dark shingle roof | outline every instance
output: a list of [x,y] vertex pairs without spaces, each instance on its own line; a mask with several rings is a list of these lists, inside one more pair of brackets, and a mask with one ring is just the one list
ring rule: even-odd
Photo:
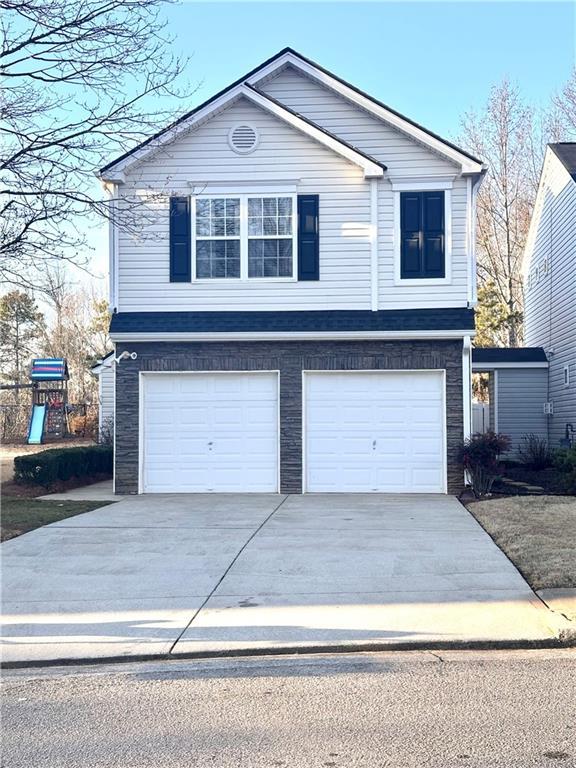
[[547,362],[547,358],[544,349],[540,347],[508,348],[502,348],[493,347],[489,348],[474,348],[472,351],[472,363],[518,363],[541,362]]
[[262,333],[263,337],[272,332],[386,331],[405,331],[434,330],[445,331],[474,329],[474,311],[466,308],[366,311],[333,310],[265,312],[261,311],[199,312],[139,312],[117,313],[112,316],[110,333],[234,333],[241,332]]
[[561,143],[552,143],[548,145],[556,155],[570,175],[576,182],[576,142],[563,142]]

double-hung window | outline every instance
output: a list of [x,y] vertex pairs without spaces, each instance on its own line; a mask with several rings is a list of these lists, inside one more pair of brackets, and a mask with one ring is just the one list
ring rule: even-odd
[[293,277],[294,233],[293,197],[249,197],[247,201],[248,207],[248,278],[269,277]]
[[241,249],[240,198],[236,197],[226,197],[197,199],[195,209],[195,243],[196,277],[200,279],[205,278],[239,278],[241,272],[240,253]]
[[227,197],[221,196],[195,197],[193,255],[196,279],[257,279],[268,278],[293,279],[296,274],[296,242],[295,195],[263,195],[244,194]]
[[445,253],[445,191],[407,191],[400,193],[400,279],[423,279],[444,278],[446,274]]

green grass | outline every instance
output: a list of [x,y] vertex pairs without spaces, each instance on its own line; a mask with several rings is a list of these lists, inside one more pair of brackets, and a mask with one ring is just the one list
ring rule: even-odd
[[105,506],[112,502],[94,501],[41,501],[37,499],[15,498],[6,497],[2,498],[0,540],[4,541],[28,532],[45,525],[52,523]]

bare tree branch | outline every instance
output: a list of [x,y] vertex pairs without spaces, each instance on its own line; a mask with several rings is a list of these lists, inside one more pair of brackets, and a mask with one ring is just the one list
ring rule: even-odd
[[3,82],[0,104],[2,139],[0,153],[0,275],[4,281],[21,286],[37,286],[46,265],[58,260],[85,265],[86,241],[83,232],[99,219],[115,217],[119,225],[136,231],[138,216],[142,230],[151,211],[150,200],[128,199],[113,209],[94,177],[97,169],[174,120],[175,100],[190,97],[191,89],[177,88],[186,62],[170,54],[171,41],[160,11],[173,0],[0,0],[0,76]]

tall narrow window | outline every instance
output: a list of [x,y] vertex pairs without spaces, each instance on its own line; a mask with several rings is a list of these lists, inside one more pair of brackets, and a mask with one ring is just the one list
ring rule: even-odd
[[248,278],[269,277],[293,277],[293,236],[294,232],[293,211],[293,201],[291,197],[248,197]]
[[402,192],[400,197],[401,263],[401,279],[445,278],[445,203],[443,191],[421,191],[419,192]]
[[197,199],[196,204],[196,248],[195,253],[197,278],[240,278],[240,198],[231,198],[213,198]]

